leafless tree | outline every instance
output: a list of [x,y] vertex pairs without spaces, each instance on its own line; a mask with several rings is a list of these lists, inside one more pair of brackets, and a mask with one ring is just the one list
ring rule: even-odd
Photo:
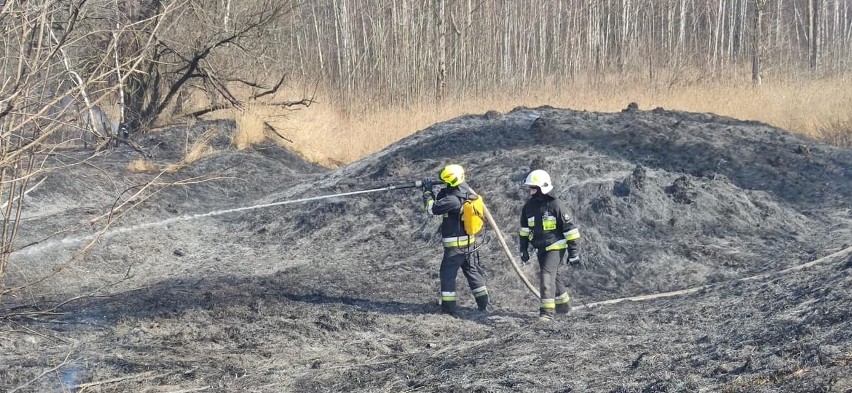
[[[0,296],[7,291],[4,278],[28,192],[42,184],[50,169],[44,166],[45,157],[58,149],[75,146],[95,147],[93,155],[115,138],[112,122],[125,122],[132,130],[141,131],[161,120],[182,91],[192,88],[202,89],[223,101],[190,113],[197,115],[216,107],[241,106],[245,99],[259,100],[272,96],[283,84],[284,74],[281,68],[271,77],[262,72],[254,72],[232,58],[257,58],[252,48],[261,48],[268,39],[265,33],[295,7],[297,2],[269,0],[246,0],[236,10],[229,1],[217,8],[202,0],[38,0],[23,2],[0,3],[0,50],[4,54],[0,59],[0,203],[2,235],[0,246]],[[293,100],[271,99],[268,104],[288,107],[311,104],[311,98]],[[122,108],[117,119],[109,120],[100,106],[117,101]],[[247,86],[255,92],[247,98],[231,93],[233,83]]]
[[81,0],[74,2],[6,2],[0,9],[0,24],[2,31],[0,45],[3,55],[0,61],[0,154],[0,211],[2,215],[2,237],[0,245],[0,295],[5,292],[4,277],[27,195],[44,180],[45,171],[38,158],[56,148],[80,138],[70,125],[69,119],[80,117],[80,113],[72,104],[82,95],[86,103],[85,111],[90,111],[99,98],[90,101],[86,91],[92,93],[88,79],[83,79],[71,66],[66,49],[76,36],[75,27],[81,18],[81,10],[87,1]]
[[[229,87],[232,82],[258,88],[270,82],[266,89],[280,87],[280,77],[273,79],[264,75],[264,80],[258,80],[256,75],[246,72],[247,64],[230,61],[229,57],[247,59],[259,57],[252,48],[265,48],[266,30],[283,19],[296,4],[290,1],[261,0],[242,2],[239,9],[235,9],[230,2],[225,2],[223,10],[210,6],[210,2],[197,0],[177,0],[173,2],[155,1],[149,6],[139,6],[138,2],[129,1],[121,8],[119,19],[126,28],[127,33],[122,35],[120,46],[145,57],[126,70],[128,124],[131,130],[145,129],[153,124],[157,123],[184,90],[194,88],[205,90],[222,101],[211,105],[210,109],[219,107],[240,106],[241,102]],[[157,26],[167,26],[167,32],[157,33]],[[227,18],[228,24],[221,23],[222,18]],[[139,45],[150,41],[150,45]]]
[[818,13],[820,8],[819,6],[820,0],[808,0],[808,37],[809,59],[809,65],[812,71],[816,71],[819,67],[820,59],[821,55],[820,50],[819,17]]

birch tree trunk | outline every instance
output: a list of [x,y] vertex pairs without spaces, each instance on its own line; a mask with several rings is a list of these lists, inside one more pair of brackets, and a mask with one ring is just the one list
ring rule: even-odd
[[676,47],[676,55],[678,59],[682,58],[684,56],[685,48],[685,40],[686,18],[686,0],[680,0],[680,13],[678,31],[678,35]]
[[719,58],[719,53],[721,42],[723,27],[722,25],[725,6],[724,0],[719,0],[718,6],[716,10],[716,19],[715,28],[713,33],[713,37],[712,60],[713,72],[715,72],[719,64],[718,60]]
[[808,30],[809,66],[811,71],[817,71],[819,64],[819,47],[818,30],[817,7],[817,0],[808,0]]
[[69,57],[64,48],[60,46],[60,42],[51,28],[48,32],[54,44],[58,47],[58,51],[62,59],[62,62],[66,70],[71,77],[72,81],[79,87],[80,97],[84,100],[86,115],[88,118],[88,125],[89,131],[99,139],[102,140],[107,136],[100,120],[96,113],[96,109],[94,105],[91,101],[88,92],[87,82],[83,80],[80,74],[71,66]]
[[624,71],[625,66],[628,56],[630,56],[629,45],[631,26],[630,14],[631,6],[631,0],[622,0],[622,8],[621,17],[622,21],[621,26],[621,33],[620,37],[618,66],[620,71]]
[[775,30],[775,46],[780,47],[782,42],[782,27],[783,25],[782,20],[783,0],[776,0],[776,12],[775,19],[776,17]]
[[351,109],[352,90],[351,47],[351,35],[348,11],[346,0],[333,0],[335,12],[335,18],[338,41],[337,55],[338,61],[338,72],[342,102],[347,112]]
[[324,62],[322,42],[323,36],[320,31],[320,24],[318,23],[316,11],[316,6],[313,2],[311,5],[311,13],[314,29],[316,36],[316,48],[318,61],[318,65],[320,72],[321,76],[325,74],[325,66]]
[[830,55],[826,56],[824,51],[826,45],[825,40],[828,29],[828,17],[827,8],[828,0],[816,0],[818,9],[816,13],[817,15],[817,32],[816,37],[819,67],[826,67],[826,57],[831,58]]
[[759,86],[762,84],[761,69],[761,54],[762,22],[763,10],[765,6],[766,0],[754,0],[753,31],[752,64],[752,81],[754,86]]
[[225,9],[225,13],[223,19],[223,25],[226,31],[228,30],[229,20],[230,20],[231,8],[231,0],[226,0]]
[[510,13],[510,5],[513,0],[504,0],[502,4],[503,20],[502,24],[503,29],[502,40],[502,56],[500,76],[500,84],[508,83],[511,71],[511,56],[512,52],[511,50]]
[[445,5],[445,0],[435,0],[436,12],[437,19],[436,23],[436,27],[438,38],[438,51],[437,55],[438,59],[436,81],[436,92],[435,90],[436,103],[440,105],[444,99],[444,89],[446,73],[446,50]]
[[838,56],[842,51],[842,39],[839,38],[843,36],[842,35],[840,25],[840,16],[841,12],[840,7],[840,0],[834,0],[833,5],[833,14],[834,18],[833,22],[832,29],[830,36],[835,38],[831,40],[832,44],[831,52],[836,60],[834,66],[839,66],[841,62],[842,56]]

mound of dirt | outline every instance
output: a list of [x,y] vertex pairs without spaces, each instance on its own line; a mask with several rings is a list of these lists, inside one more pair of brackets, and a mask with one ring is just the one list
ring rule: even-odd
[[[759,123],[738,121],[708,114],[696,114],[659,110],[645,112],[595,113],[547,108],[520,108],[505,115],[468,116],[437,125],[331,175],[349,185],[352,178],[389,182],[402,174],[435,174],[447,162],[457,162],[468,168],[471,185],[489,199],[489,208],[507,233],[514,234],[518,227],[516,216],[526,194],[518,191],[525,175],[532,168],[545,168],[554,176],[555,192],[572,209],[584,235],[583,252],[586,265],[594,268],[572,278],[584,296],[601,297],[671,290],[780,268],[815,258],[849,244],[849,209],[852,192],[852,151],[823,145]],[[769,162],[767,157],[784,157]]]
[[[465,116],[431,126],[367,158],[330,172],[272,144],[241,152],[228,149],[233,123],[203,123],[138,140],[158,166],[180,160],[188,142],[212,130],[222,134],[209,140],[215,152],[176,173],[160,175],[159,184],[132,198],[141,203],[121,216],[85,253],[74,256],[103,223],[87,224],[157,174],[127,173],[126,165],[139,154],[130,148],[52,173],[33,195],[20,231],[23,240],[44,239],[13,254],[7,284],[18,285],[56,269],[53,275],[12,296],[0,297],[0,362],[12,366],[0,371],[1,390],[174,391],[597,391],[620,392],[707,391],[847,391],[852,388],[852,341],[848,330],[852,257],[852,151],[821,144],[769,126],[712,115],[663,110],[596,113],[546,107]],[[496,228],[487,229],[482,255],[495,310],[481,315],[460,280],[461,313],[458,319],[438,314],[436,303],[441,248],[436,219],[423,214],[417,188],[330,197],[433,177],[448,162],[465,166],[471,186],[482,195],[512,250],[517,247],[518,216],[526,194],[520,186],[530,169],[546,169],[554,176],[555,192],[573,213],[582,233],[582,269],[563,269],[575,301],[575,312],[546,326],[533,323],[538,304],[514,274],[496,241]],[[650,295],[645,301],[605,302],[635,295]],[[536,283],[533,265],[523,269]],[[654,297],[677,289],[684,293]]]

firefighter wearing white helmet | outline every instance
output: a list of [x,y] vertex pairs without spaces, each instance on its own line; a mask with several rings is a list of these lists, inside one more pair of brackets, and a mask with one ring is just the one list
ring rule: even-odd
[[521,260],[525,263],[529,261],[529,245],[536,249],[540,272],[540,294],[539,319],[544,322],[552,321],[555,313],[566,313],[570,311],[570,298],[565,285],[557,273],[565,254],[568,253],[568,262],[573,266],[579,264],[578,245],[580,234],[570,215],[559,200],[552,196],[553,184],[550,176],[546,171],[539,169],[529,173],[524,183],[529,190],[530,197],[523,207],[520,219],[520,244]]
[[441,180],[446,186],[434,196],[433,192],[434,182],[424,181],[423,199],[426,210],[430,214],[442,216],[441,233],[444,252],[440,270],[441,302],[441,312],[453,315],[457,309],[456,279],[459,268],[463,272],[480,311],[488,311],[489,297],[484,273],[476,247],[476,239],[474,235],[468,235],[465,231],[461,218],[461,211],[463,202],[476,196],[466,182],[464,169],[460,165],[452,164],[443,168],[439,175]]

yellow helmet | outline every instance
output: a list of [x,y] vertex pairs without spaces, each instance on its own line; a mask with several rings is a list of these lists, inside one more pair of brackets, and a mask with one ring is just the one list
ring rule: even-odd
[[441,171],[440,176],[441,180],[447,184],[452,187],[456,187],[465,181],[465,175],[464,170],[461,165],[452,164],[447,166]]

